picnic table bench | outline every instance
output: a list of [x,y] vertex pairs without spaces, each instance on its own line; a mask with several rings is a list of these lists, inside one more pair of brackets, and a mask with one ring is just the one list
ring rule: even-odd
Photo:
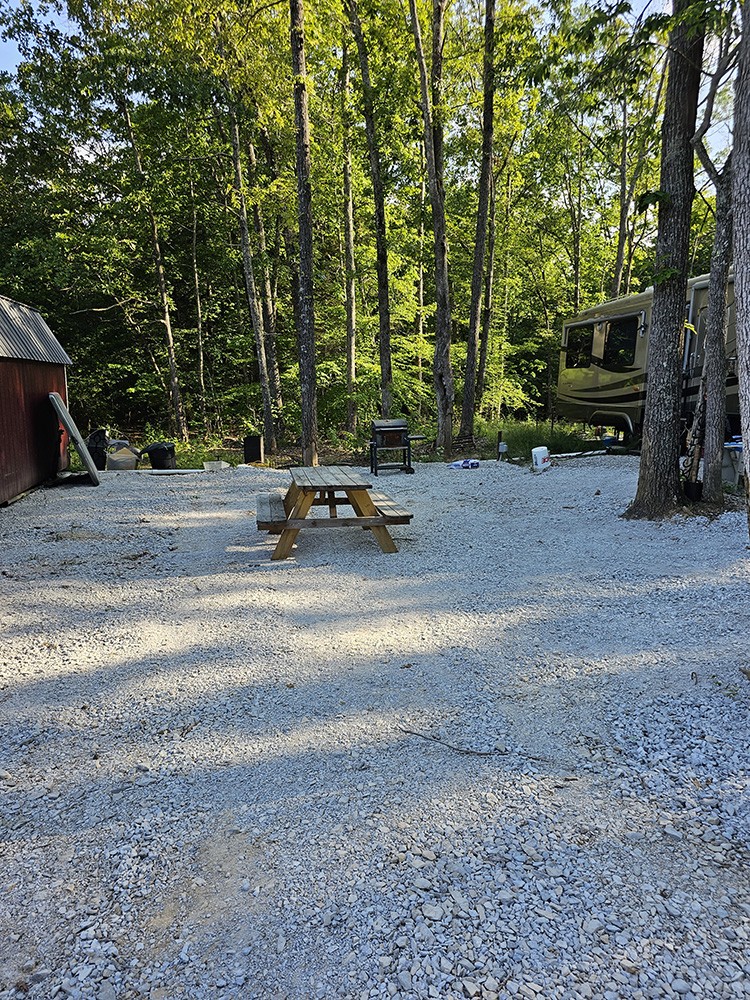
[[[388,529],[388,525],[410,523],[413,515],[391,498],[381,493],[371,492],[372,482],[350,469],[336,466],[323,467],[300,467],[291,469],[292,482],[286,494],[274,493],[261,494],[256,497],[257,529],[281,535],[272,555],[273,560],[285,559],[289,554],[300,529],[323,527],[358,527],[372,531],[382,551],[389,553],[399,551]],[[327,517],[308,516],[314,507],[327,508]],[[338,510],[342,506],[351,506],[353,513],[340,516]]]

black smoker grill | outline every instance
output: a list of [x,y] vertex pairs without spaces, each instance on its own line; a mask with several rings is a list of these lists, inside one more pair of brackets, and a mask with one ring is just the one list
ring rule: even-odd
[[[372,424],[370,447],[370,465],[371,473],[377,476],[380,469],[394,469],[410,473],[414,473],[411,461],[411,441],[416,440],[422,440],[424,435],[409,435],[407,422],[403,417],[398,419],[374,420]],[[400,452],[401,461],[381,462],[378,457],[381,451]]]

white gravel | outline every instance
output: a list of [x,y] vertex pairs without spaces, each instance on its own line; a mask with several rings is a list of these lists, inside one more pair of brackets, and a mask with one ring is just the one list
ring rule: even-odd
[[475,471],[420,464],[414,476],[383,474],[378,484],[415,513],[412,525],[393,529],[401,552],[387,556],[360,529],[302,532],[290,560],[270,563],[275,538],[255,530],[254,493],[287,486],[288,472],[252,468],[175,477],[109,472],[100,486],[41,491],[0,512],[0,874],[0,997],[180,1000],[271,998],[670,998],[750,997],[749,705],[750,564],[745,516],[681,517],[662,524],[619,519],[635,488],[636,459],[611,456],[562,462],[540,476],[508,464],[484,463]]

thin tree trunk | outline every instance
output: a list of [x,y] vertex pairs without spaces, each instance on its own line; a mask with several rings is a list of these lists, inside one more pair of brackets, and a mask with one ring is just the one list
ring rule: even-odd
[[300,337],[301,323],[299,306],[300,298],[299,255],[299,249],[295,235],[291,227],[285,226],[283,230],[284,245],[290,283],[290,294],[293,312],[294,327],[298,342]]
[[368,52],[358,12],[356,0],[345,0],[345,9],[357,46],[362,86],[364,116],[374,202],[376,249],[376,264],[378,287],[379,347],[381,373],[381,408],[383,418],[389,418],[393,401],[388,252],[385,205],[380,152],[376,131],[373,92],[370,74]]
[[484,282],[484,288],[482,312],[482,322],[476,395],[478,409],[481,405],[486,385],[486,377],[489,342],[492,324],[493,292],[495,268],[496,226],[496,180],[492,175],[490,195],[487,260]]
[[[627,132],[628,122],[628,110],[627,97],[622,97],[622,127],[621,154],[619,167],[620,177],[620,204],[617,251],[610,297],[615,298],[629,290],[630,271],[632,267],[632,229],[630,217],[637,187],[647,162],[648,150],[647,131],[636,150],[636,162],[629,183],[627,179],[628,162],[630,145]],[[656,123],[663,89],[666,77],[666,61],[662,67],[652,109],[648,117],[649,123]],[[626,252],[630,250],[626,265]],[[626,287],[622,289],[624,277]]]
[[258,299],[250,241],[247,205],[245,194],[238,120],[232,97],[227,86],[227,92],[234,173],[234,183],[238,202],[237,217],[240,235],[244,283],[247,303],[254,335],[263,408],[263,432],[265,449],[271,453],[276,451],[275,425],[266,357],[264,326]]
[[354,245],[355,236],[352,179],[350,88],[347,44],[344,39],[342,57],[342,79],[341,96],[343,132],[343,158],[345,278],[347,351],[347,430],[352,434],[356,432],[357,422],[356,377],[356,304],[355,283],[356,275]]
[[[276,349],[276,313],[275,300],[268,260],[264,221],[260,206],[256,199],[252,204],[254,225],[261,264],[261,304],[265,337],[264,342],[274,421],[277,435],[283,431],[283,403],[280,374]],[[247,148],[248,162],[251,179],[256,175],[257,163],[254,145],[250,143]]]
[[614,271],[611,289],[611,297],[615,299],[620,293],[624,267],[627,236],[627,230],[630,208],[628,197],[627,172],[628,158],[628,102],[624,96],[621,101],[622,120],[621,124],[622,132],[621,137],[619,170],[620,194],[618,238]]
[[[420,145],[420,195],[418,245],[418,263],[416,289],[417,293],[416,327],[417,377],[420,384],[420,390],[423,379],[423,364],[422,351],[424,343],[424,259],[425,225],[426,191],[424,146],[423,141]],[[421,419],[422,413],[422,395],[420,391],[418,410]]]
[[726,354],[725,343],[726,295],[732,247],[732,154],[730,153],[721,172],[716,166],[705,143],[705,137],[711,127],[717,92],[731,69],[733,57],[733,26],[721,36],[716,66],[703,102],[703,118],[692,140],[693,146],[716,191],[715,220],[715,232],[712,250],[704,347],[704,358],[701,389],[705,386],[705,414],[703,438],[703,500],[723,508],[722,473],[726,418]]
[[716,190],[716,227],[711,262],[708,305],[706,321],[703,375],[706,388],[706,407],[703,452],[703,500],[723,507],[722,470],[726,420],[726,360],[725,341],[726,295],[731,255],[732,238],[731,159],[726,164]]
[[196,309],[196,325],[198,360],[198,379],[200,390],[200,401],[204,433],[208,434],[210,430],[206,395],[204,345],[203,338],[203,318],[202,301],[197,254],[198,232],[198,216],[194,184],[192,173],[192,162],[189,160],[189,184],[192,219],[192,232],[191,251],[193,278]]
[[290,0],[292,66],[294,82],[296,157],[300,250],[299,293],[299,355],[301,398],[302,456],[303,465],[314,466],[318,464],[318,442],[316,384],[315,330],[313,287],[313,230],[310,141],[306,69],[304,45],[304,17],[302,0]]
[[180,441],[188,441],[188,429],[183,404],[179,378],[174,339],[172,330],[165,267],[160,242],[158,225],[150,195],[147,191],[147,180],[133,126],[127,99],[123,95],[120,99],[120,107],[126,123],[137,174],[142,188],[147,195],[145,200],[151,231],[152,253],[159,297],[161,320],[165,333],[169,370],[169,392],[176,429]]
[[733,175],[734,228],[733,232],[737,349],[738,385],[741,423],[744,446],[743,451],[744,477],[748,503],[747,510],[749,533],[750,529],[750,7],[747,2],[741,5],[743,29],[740,45],[735,90],[734,150],[732,171]]
[[489,206],[491,197],[494,114],[494,50],[495,28],[495,0],[485,0],[483,84],[482,157],[479,182],[478,203],[471,292],[471,304],[464,389],[459,437],[466,440],[473,440],[476,401],[477,369],[477,358],[479,346],[483,283],[488,223]]
[[410,12],[420,79],[421,102],[425,136],[425,150],[429,181],[435,256],[436,307],[435,328],[435,349],[433,370],[437,407],[437,447],[441,449],[445,458],[450,457],[452,450],[452,420],[455,391],[450,359],[450,351],[452,331],[443,173],[443,125],[442,74],[444,20],[446,0],[433,0],[432,33],[432,64],[430,81],[428,76],[416,4],[416,0],[410,0]]
[[[627,512],[628,517],[655,518],[667,516],[674,510],[680,497],[679,459],[681,393],[680,369],[686,297],[691,213],[694,191],[692,138],[695,131],[705,29],[705,13],[699,25],[689,25],[680,19],[670,36],[669,72],[662,130],[662,157],[655,285],[647,359],[648,382],[637,495]],[[692,0],[674,0],[673,13],[678,19],[692,7]]]

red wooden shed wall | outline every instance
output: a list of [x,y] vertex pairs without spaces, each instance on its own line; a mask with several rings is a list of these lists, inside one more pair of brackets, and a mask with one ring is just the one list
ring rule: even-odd
[[65,366],[26,360],[0,359],[0,505],[54,476],[67,462],[67,435],[61,437],[58,419],[48,397],[49,392],[56,391],[67,401]]

